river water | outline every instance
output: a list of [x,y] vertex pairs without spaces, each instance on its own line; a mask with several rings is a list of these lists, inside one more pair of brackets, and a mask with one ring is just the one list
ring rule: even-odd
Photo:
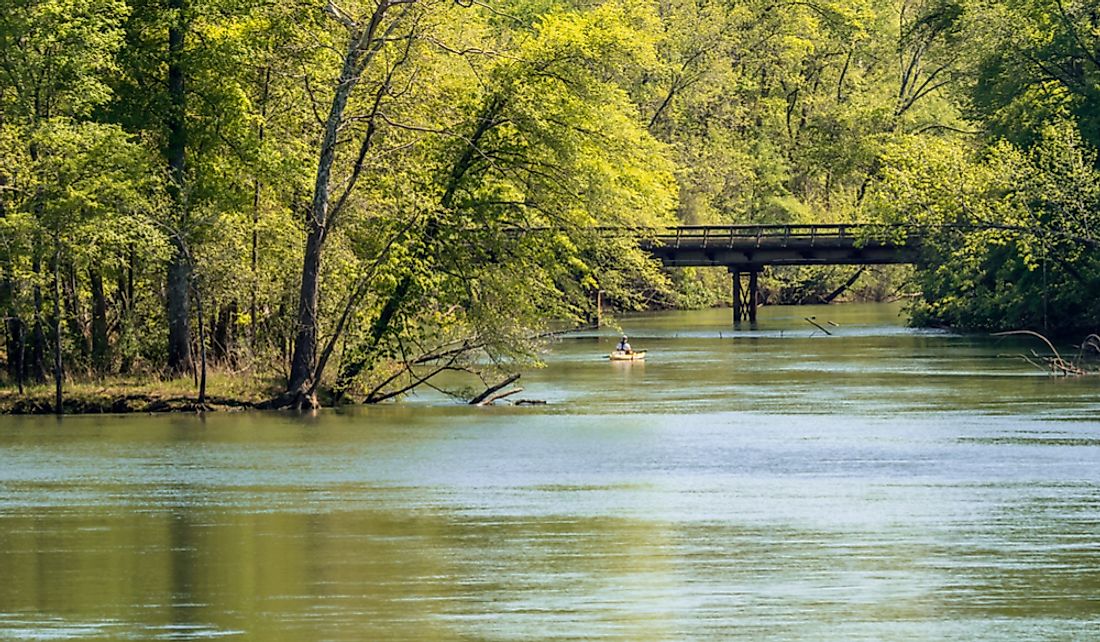
[[[758,330],[731,331],[728,311],[652,313],[623,321],[635,347],[650,350],[645,365],[608,363],[614,333],[569,338],[553,344],[544,369],[523,374],[524,397],[546,400],[547,406],[471,408],[428,395],[398,404],[304,418],[264,413],[148,416],[0,419],[0,640],[164,639],[321,640],[686,640],[1078,640],[1100,639],[1100,380],[1053,380],[1013,356],[1031,345],[905,328],[895,305],[763,308]],[[811,315],[834,335],[826,336],[803,319]]]

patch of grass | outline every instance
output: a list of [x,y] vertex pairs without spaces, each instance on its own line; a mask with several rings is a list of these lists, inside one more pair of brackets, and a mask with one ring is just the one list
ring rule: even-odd
[[[167,380],[151,376],[116,377],[91,380],[66,381],[63,390],[63,409],[66,414],[187,411],[200,409],[197,404],[198,388],[191,377]],[[260,402],[272,397],[280,390],[282,382],[245,373],[209,372],[207,379],[207,407],[201,409],[220,410],[249,408]],[[40,414],[53,413],[54,387],[52,383],[25,386],[23,395],[9,381],[0,390],[0,414]]]

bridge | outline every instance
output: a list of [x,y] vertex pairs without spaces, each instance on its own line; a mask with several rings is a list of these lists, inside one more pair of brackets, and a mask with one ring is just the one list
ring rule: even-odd
[[708,225],[655,228],[643,231],[639,246],[670,267],[723,266],[749,272],[756,271],[765,266],[798,265],[865,265],[914,263],[923,232],[917,227],[854,224],[802,225]]
[[[641,231],[639,246],[669,267],[725,266],[733,276],[733,296],[734,320],[755,322],[758,299],[758,274],[767,266],[834,265],[874,265],[914,263],[924,235],[920,227],[852,224],[802,225],[704,225],[657,228]],[[741,276],[747,276],[747,284],[743,284]]]

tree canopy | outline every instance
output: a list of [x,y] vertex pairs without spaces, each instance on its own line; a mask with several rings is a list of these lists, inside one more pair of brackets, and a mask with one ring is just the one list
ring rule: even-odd
[[[452,371],[488,382],[523,363],[533,363],[545,333],[589,320],[597,290],[622,307],[708,300],[704,276],[660,269],[631,239],[651,227],[678,223],[821,222],[913,223],[933,231],[912,280],[922,293],[914,319],[976,329],[1094,330],[1100,321],[1097,210],[1100,204],[1100,16],[1085,0],[922,0],[797,2],[660,0],[450,2],[446,0],[307,0],[270,4],[219,0],[14,0],[0,13],[0,305],[5,309],[5,370],[12,385],[54,378],[134,373],[170,377],[192,373],[200,361],[268,377],[284,390],[280,403],[311,406],[321,398],[388,399]],[[816,267],[778,274],[775,288],[824,288],[844,275]]]

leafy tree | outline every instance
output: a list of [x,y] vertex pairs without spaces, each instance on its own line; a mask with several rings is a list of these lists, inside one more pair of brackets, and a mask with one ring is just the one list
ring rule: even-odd
[[1045,127],[1038,142],[1026,151],[1005,142],[978,153],[957,145],[944,144],[891,150],[882,182],[876,186],[873,201],[887,219],[919,223],[931,227],[925,261],[916,275],[924,295],[917,309],[917,323],[940,323],[964,328],[990,330],[1027,328],[1064,333],[1091,329],[1100,321],[1100,307],[1092,294],[1100,284],[1100,265],[1096,258],[1098,223],[1094,214],[1100,206],[1100,173],[1095,168],[1095,153],[1080,138],[1072,124]]
[[[47,265],[53,264],[53,369],[57,392],[54,406],[60,412],[62,369],[60,289],[62,217],[57,214],[61,191],[71,186],[58,183],[57,162],[70,163],[73,159],[59,158],[56,151],[78,140],[90,147],[109,141],[114,132],[83,127],[77,124],[111,96],[105,77],[114,70],[114,56],[122,42],[122,22],[127,14],[125,3],[112,0],[83,0],[72,2],[25,0],[11,3],[0,16],[0,126],[4,130],[5,156],[16,168],[4,174],[5,186],[19,191],[3,194],[7,255],[3,289],[10,321],[6,324],[9,365],[20,385],[27,374],[36,381],[45,379],[47,344],[43,286],[48,282]],[[24,359],[25,317],[28,311],[19,301],[25,296],[17,278],[28,263],[33,322],[30,363]]]
[[973,106],[975,115],[982,119],[990,133],[1026,146],[1039,139],[1046,124],[1069,118],[1077,124],[1085,141],[1095,147],[1100,145],[1100,15],[1094,2],[1083,0],[1014,0],[1006,2],[976,5],[975,11],[983,18],[974,24],[983,28],[974,35],[984,45],[980,50],[980,66],[973,84]]

